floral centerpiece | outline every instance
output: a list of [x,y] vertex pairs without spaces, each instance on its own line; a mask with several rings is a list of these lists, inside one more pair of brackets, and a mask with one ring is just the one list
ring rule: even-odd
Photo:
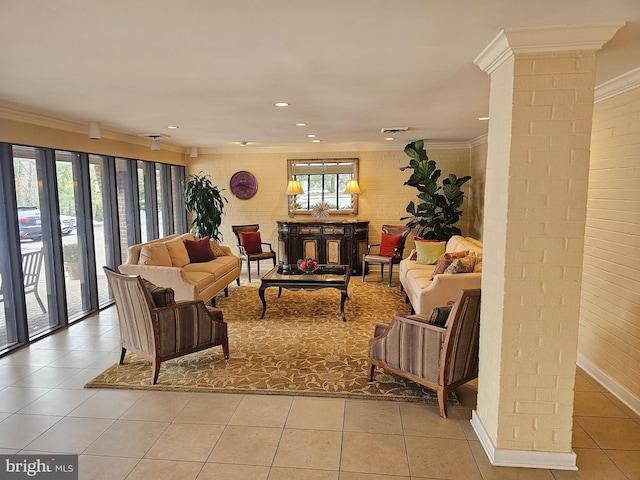
[[318,261],[312,258],[302,259],[298,260],[297,265],[300,270],[305,273],[312,273],[318,269],[319,265]]

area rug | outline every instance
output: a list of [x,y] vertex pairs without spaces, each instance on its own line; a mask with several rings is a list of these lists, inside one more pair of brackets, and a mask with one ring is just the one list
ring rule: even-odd
[[[365,283],[354,277],[349,284],[349,298],[345,304],[346,323],[342,321],[340,310],[340,293],[333,288],[309,292],[284,290],[278,299],[278,288],[268,288],[265,293],[267,305],[265,318],[260,320],[262,305],[258,295],[259,281],[230,286],[228,297],[218,296],[217,307],[222,309],[229,333],[230,359],[225,361],[219,346],[162,363],[157,384],[151,385],[152,368],[149,362],[133,354],[128,354],[123,365],[115,364],[87,384],[86,388],[111,388],[157,390],[280,394],[399,400],[437,404],[435,391],[377,368],[373,383],[368,381],[368,344],[376,323],[390,321],[395,314],[410,314],[410,309],[398,287],[387,288],[386,282],[369,281]],[[459,404],[452,391],[449,398],[450,404]]]

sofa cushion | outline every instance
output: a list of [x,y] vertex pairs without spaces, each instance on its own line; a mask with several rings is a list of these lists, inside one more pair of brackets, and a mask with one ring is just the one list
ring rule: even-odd
[[184,242],[182,238],[179,238],[165,243],[167,249],[171,258],[172,265],[176,267],[182,267],[190,263],[190,258]]
[[141,247],[139,255],[138,264],[144,265],[163,266],[172,267],[172,262],[169,253],[165,244],[148,244]]
[[436,263],[440,257],[444,256],[445,250],[445,242],[441,241],[424,240],[420,239],[415,239],[415,243],[417,254],[416,262],[419,264],[428,265],[432,265]]
[[217,241],[213,239],[209,239],[211,249],[216,258],[222,256],[226,256],[226,252],[221,247]]
[[157,308],[175,304],[174,291],[173,289],[166,287],[160,287],[147,280],[142,278],[143,283],[146,289],[149,293],[151,297],[153,307]]
[[207,262],[215,259],[216,257],[211,248],[209,235],[200,239],[190,240],[184,240],[185,246],[187,250],[191,263],[196,263]]
[[205,273],[212,276],[212,281],[216,281],[237,267],[238,263],[237,257],[233,256],[224,256],[222,257],[218,257],[214,260],[207,262],[195,263],[191,263],[182,267],[184,272],[196,272]]
[[250,254],[253,253],[262,253],[261,239],[260,232],[240,232],[239,235],[240,240],[240,244],[245,248],[246,253]]
[[395,249],[400,247],[402,241],[403,235],[390,235],[383,232],[382,234],[380,247],[379,252],[379,256],[389,257],[393,257],[395,253]]
[[467,273],[472,273],[475,265],[476,257],[475,253],[472,249],[466,257],[460,258],[454,260],[449,267],[447,267],[444,273],[450,274]]
[[432,279],[436,275],[442,274],[451,264],[454,260],[465,257],[469,254],[469,250],[463,250],[465,251],[445,253],[438,261],[432,274]]

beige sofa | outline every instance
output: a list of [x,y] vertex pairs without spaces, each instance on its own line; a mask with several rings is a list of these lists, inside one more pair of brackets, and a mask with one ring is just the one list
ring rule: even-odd
[[435,266],[420,264],[408,257],[400,262],[399,271],[400,282],[415,313],[430,313],[435,307],[445,305],[451,301],[455,301],[462,289],[474,289],[481,288],[482,255],[483,247],[481,242],[470,237],[454,236],[447,242],[445,249],[447,253],[469,250],[476,253],[476,261],[473,272],[452,274],[446,273],[440,274],[431,279]]
[[228,246],[220,245],[212,241],[213,251],[218,253],[214,260],[198,263],[191,263],[184,240],[195,240],[192,233],[174,235],[129,247],[127,261],[118,268],[122,274],[138,275],[158,286],[173,288],[175,295],[175,300],[195,300],[200,299],[206,302],[213,299],[215,304],[215,295],[223,290],[228,293],[227,286],[235,280],[239,283],[241,264],[239,258],[233,254]]

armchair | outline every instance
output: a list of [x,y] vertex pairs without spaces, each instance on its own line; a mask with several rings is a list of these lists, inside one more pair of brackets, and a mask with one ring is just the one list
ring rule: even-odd
[[[173,302],[173,291],[167,288],[155,287],[153,294],[149,291],[141,277],[136,275],[122,275],[104,266],[105,273],[114,296],[119,322],[122,352],[119,363],[123,364],[127,349],[152,362],[153,375],[152,384],[156,384],[159,373],[161,362],[202,350],[221,345],[225,359],[229,359],[227,328],[221,310],[206,306],[202,300]],[[168,301],[160,301],[168,295]]]
[[[233,233],[236,235],[240,259],[247,262],[247,266],[249,282],[251,282],[251,261],[257,262],[257,267],[258,275],[260,275],[260,261],[265,260],[272,259],[274,268],[276,264],[276,254],[272,247],[271,243],[263,242],[260,237],[259,224],[254,224],[250,225],[236,225],[232,226]],[[269,251],[263,251],[262,245],[268,246]]]
[[[391,287],[393,265],[401,262],[405,244],[411,229],[405,226],[383,225],[382,228],[381,244],[368,244],[367,251],[363,254],[362,277],[364,283],[367,267],[367,263],[375,263],[381,265],[381,278],[384,279],[384,264],[389,265],[389,275],[388,286]],[[371,253],[371,249],[376,246],[379,247],[378,253]]]
[[373,381],[375,368],[377,366],[432,389],[436,390],[441,417],[447,418],[447,395],[449,391],[478,377],[478,369],[480,302],[481,289],[462,290],[453,306],[444,326],[428,323],[430,314],[419,314],[406,317],[395,316],[390,324],[377,324],[374,335],[370,342],[370,381]]

